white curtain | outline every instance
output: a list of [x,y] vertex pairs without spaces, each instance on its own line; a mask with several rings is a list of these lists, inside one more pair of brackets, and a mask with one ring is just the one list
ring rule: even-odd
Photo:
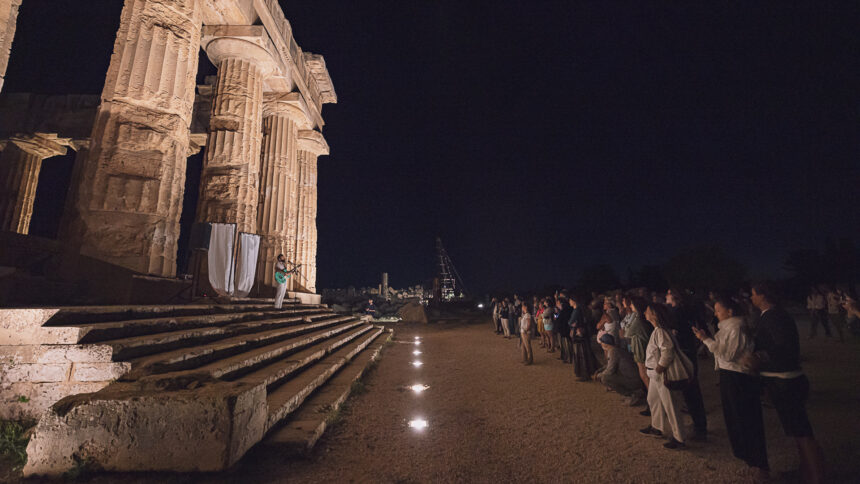
[[232,263],[233,253],[233,243],[236,226],[232,224],[212,223],[211,233],[208,254],[208,267],[209,281],[214,290],[221,296],[227,296],[233,293]]
[[234,296],[239,297],[246,297],[250,292],[254,284],[255,275],[260,244],[260,235],[245,233],[240,233],[239,235],[235,282],[235,291]]

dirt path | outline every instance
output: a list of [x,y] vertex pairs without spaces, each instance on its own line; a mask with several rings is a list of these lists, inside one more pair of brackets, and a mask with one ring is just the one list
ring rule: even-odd
[[[397,343],[387,348],[379,366],[367,383],[368,392],[353,399],[340,424],[324,437],[310,458],[280,461],[251,454],[235,471],[216,480],[225,482],[239,476],[250,482],[725,482],[740,482],[743,465],[731,456],[722,417],[712,360],[702,361],[702,383],[712,436],[708,444],[690,444],[688,451],[665,451],[659,441],[636,432],[650,422],[635,409],[622,405],[618,394],[608,393],[597,383],[575,383],[570,365],[565,365],[536,346],[534,366],[521,366],[515,342],[491,334],[488,324],[398,326]],[[848,481],[860,471],[860,439],[855,435],[860,426],[860,387],[856,384],[860,370],[860,354],[856,343],[845,345],[821,338],[804,347],[805,364],[813,386],[810,408],[814,426],[828,458],[833,481]],[[783,435],[773,409],[765,411],[771,467],[778,473],[796,468],[794,445]],[[430,427],[420,432],[408,427],[408,420],[425,417]],[[402,388],[418,383],[430,385],[420,396]],[[412,367],[414,349],[421,350],[421,368]],[[414,335],[421,337],[421,346],[411,345]],[[778,480],[792,480],[790,474]]]
[[[575,383],[571,365],[565,365],[536,346],[534,366],[521,366],[515,341],[492,335],[489,323],[469,324],[397,325],[397,341],[385,349],[380,364],[367,380],[367,392],[352,399],[339,425],[327,432],[310,457],[282,458],[252,451],[231,471],[215,475],[97,475],[87,480],[98,483],[271,482],[494,482],[726,482],[743,482],[743,465],[731,456],[722,417],[712,360],[702,360],[702,382],[712,440],[706,444],[690,444],[687,451],[664,450],[660,441],[636,432],[650,421],[638,415],[639,408],[622,406],[619,394],[607,393],[599,383]],[[822,338],[803,342],[804,365],[812,383],[810,414],[831,468],[831,482],[855,482],[860,469],[860,384],[860,343],[841,344]],[[776,474],[797,468],[793,444],[783,435],[773,409],[765,409],[770,463]],[[419,432],[406,425],[413,418],[426,418],[430,427]],[[420,383],[430,387],[419,396],[404,387]],[[423,365],[416,369],[412,364],[416,347]],[[790,473],[775,482],[792,482]],[[422,338],[420,347],[413,344],[414,335]]]

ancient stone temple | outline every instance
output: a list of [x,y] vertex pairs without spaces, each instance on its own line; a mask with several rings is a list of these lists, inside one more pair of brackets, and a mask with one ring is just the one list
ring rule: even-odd
[[[281,451],[310,448],[364,371],[376,358],[391,333],[362,316],[333,313],[316,295],[318,157],[330,153],[323,133],[322,105],[337,100],[323,57],[300,50],[277,0],[125,0],[101,96],[0,93],[0,411],[0,419],[39,419],[28,445],[25,474],[59,474],[84,462],[116,471],[217,471],[233,465],[253,446],[262,443]],[[188,159],[203,150],[195,228],[227,223],[259,243],[256,280],[252,297],[195,295],[188,279],[175,277]],[[74,166],[58,240],[28,235],[41,166],[73,149]],[[0,0],[0,90],[3,82],[21,0]],[[281,252],[300,269],[289,281],[289,296],[282,307],[273,307],[274,262]],[[201,85],[195,85],[201,48],[218,71]],[[196,267],[206,268],[207,248],[196,248]]]
[[[63,155],[70,147],[78,153],[61,232],[62,242],[85,260],[100,260],[128,273],[169,279],[176,275],[187,157],[205,149],[196,219],[198,223],[235,223],[237,233],[257,234],[261,237],[255,296],[272,296],[275,257],[281,252],[301,269],[289,282],[291,291],[316,292],[316,165],[318,156],[329,153],[323,134],[322,104],[337,102],[323,56],[301,51],[292,35],[292,29],[276,0],[126,0],[100,99],[84,109],[62,100],[36,96],[16,104],[14,94],[0,104],[0,141],[4,146],[0,168],[0,229],[27,235],[41,163],[49,157]],[[13,42],[17,13],[22,0],[0,0],[0,89]],[[195,86],[201,48],[218,70],[212,85]],[[47,120],[69,117],[69,111],[75,111],[73,122],[51,122]]]

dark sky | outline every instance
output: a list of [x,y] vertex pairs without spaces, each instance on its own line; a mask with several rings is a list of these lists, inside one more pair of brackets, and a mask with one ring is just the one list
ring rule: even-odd
[[[550,282],[572,283],[583,266],[609,262],[623,274],[628,267],[661,263],[684,247],[716,243],[749,266],[753,274],[777,274],[786,253],[793,248],[823,246],[826,237],[850,237],[860,242],[860,33],[859,2],[722,2],[717,7],[696,2],[402,1],[281,1],[302,49],[324,55],[340,101],[323,109],[331,155],[319,159],[319,287],[377,284],[379,272],[388,271],[394,287],[422,282],[433,275],[435,236],[440,235],[468,287],[478,290],[500,287],[538,287]],[[25,0],[4,91],[100,93],[120,12],[120,0]]]

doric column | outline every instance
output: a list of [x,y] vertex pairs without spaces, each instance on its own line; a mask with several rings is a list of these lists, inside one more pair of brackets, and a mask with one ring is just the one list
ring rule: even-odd
[[[297,137],[299,129],[306,129],[310,126],[300,93],[267,93],[264,102],[263,137],[259,200],[257,215],[257,232],[261,237],[260,259],[257,274],[257,280],[261,289],[274,285],[274,265],[278,254],[283,253],[289,261],[295,260],[295,242],[296,238],[295,219],[288,216],[297,197],[298,176],[297,145]],[[288,287],[293,288],[293,279],[290,279]]]
[[55,140],[36,135],[33,136],[10,138],[0,156],[0,230],[27,234],[29,230],[41,165],[44,159],[66,154],[66,147]]
[[81,171],[70,232],[73,243],[78,243],[82,254],[123,266],[138,272],[164,276],[174,276],[180,213],[182,206],[191,117],[202,25],[202,0],[125,0],[124,6],[99,109],[93,127],[90,154]]
[[297,262],[303,265],[302,272],[303,279],[297,282],[311,292],[315,291],[316,277],[316,224],[317,202],[317,164],[318,156],[329,154],[329,148],[321,133],[311,130],[304,130],[299,132],[298,154],[299,172],[298,200],[296,214],[297,225],[296,256]]
[[12,44],[16,30],[18,11],[22,0],[0,0],[0,92],[2,92]]
[[233,34],[256,30],[252,27],[207,27],[204,36],[204,48],[218,69],[201,183],[197,219],[202,222],[235,223],[239,232],[255,233],[257,228],[257,212],[258,208],[263,86],[264,78],[272,73],[274,66],[272,58],[266,49],[242,36]]

